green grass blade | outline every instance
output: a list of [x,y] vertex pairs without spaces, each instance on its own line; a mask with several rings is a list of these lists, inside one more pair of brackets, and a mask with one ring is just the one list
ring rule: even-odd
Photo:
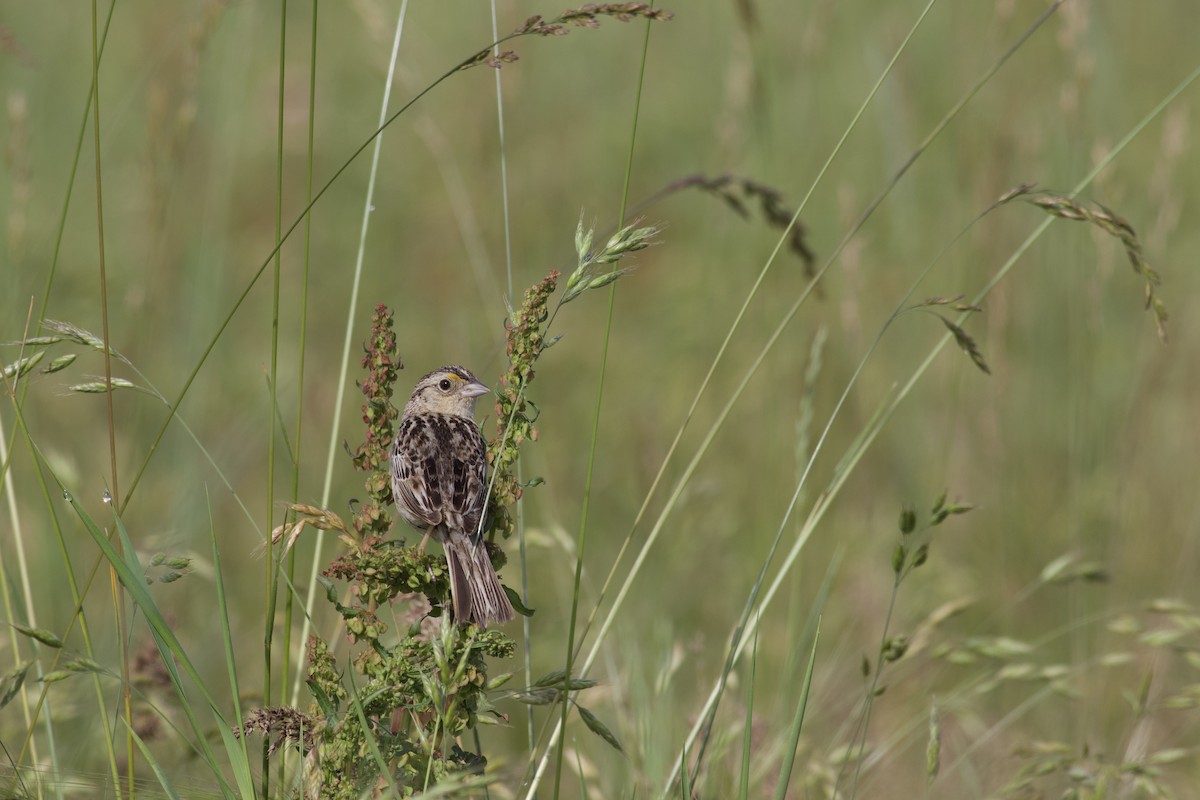
[[182,800],[166,772],[142,739],[133,729],[129,727],[128,732],[136,744],[144,759],[150,766],[165,794],[172,800]]
[[[101,98],[99,78],[100,56],[100,30],[98,0],[91,0],[92,83],[92,123],[94,154],[95,200],[97,247],[97,266],[99,282],[99,301],[103,346],[102,351],[106,389],[105,393],[111,488],[114,495],[120,498],[114,403],[111,337],[109,319],[108,284],[104,218],[103,163],[101,140]],[[134,792],[134,749],[131,698],[130,694],[127,620],[124,613],[125,606],[118,587],[113,585],[114,603],[116,610],[116,628],[121,650],[123,708],[127,730],[126,742],[127,784],[130,797]]]
[[[774,249],[767,259],[751,287],[714,357],[655,476],[600,593],[601,597],[606,596],[609,585],[621,564],[634,533],[640,524],[675,452],[733,337],[771,268],[788,240],[789,235],[824,176],[884,82],[936,0],[930,0],[909,33],[894,53],[888,65],[881,73],[827,158],[795,212],[787,228],[782,231]],[[671,509],[689,480],[696,464],[725,420],[724,412],[714,424],[676,486],[659,518],[659,523]],[[629,582],[627,577],[597,637],[597,643],[604,638],[608,626],[622,602]],[[840,246],[813,279],[797,303],[796,308],[806,299],[841,250]],[[643,545],[641,553],[627,576],[635,574],[640,567],[641,557],[657,537],[660,526],[657,522]],[[740,394],[740,386],[727,406],[727,410]],[[589,618],[585,631],[590,630],[593,618]],[[589,664],[595,652],[595,646],[588,659]],[[764,350],[770,349],[773,339]]]
[[72,495],[66,492],[66,497],[87,531],[117,575],[135,605],[143,614],[162,657],[164,667],[170,676],[180,698],[182,708],[190,723],[201,756],[221,785],[222,792],[229,798],[234,796],[209,746],[203,729],[196,718],[177,668],[181,666],[196,686],[207,703],[217,725],[228,730],[228,724],[221,714],[215,700],[209,692],[185,651],[158,608],[145,583],[144,575],[136,560],[136,552],[118,515],[114,514],[114,519],[123,548],[131,561],[121,556],[113,545]]
[[[10,450],[5,446],[3,425],[0,420],[0,461],[4,466],[0,479],[8,508],[13,540],[15,544],[17,566],[22,582],[21,596],[9,585],[8,571],[0,567],[0,596],[3,600],[4,620],[7,627],[14,668],[21,664],[21,642],[18,636],[18,613],[35,628],[36,623],[28,565],[24,547],[24,535],[20,526],[15,488],[11,472],[7,470]],[[30,705],[31,686],[23,683],[19,691],[20,705],[27,731],[25,740],[32,749],[31,756],[34,763],[38,763],[40,759],[33,736],[36,715],[40,710],[40,702],[35,712]],[[54,739],[51,716],[48,712],[43,719],[51,749],[51,761],[53,773],[57,776],[59,768],[53,745]],[[40,659],[34,658],[38,678],[43,674]],[[23,609],[14,609],[14,601],[22,600]],[[33,652],[37,652],[37,647],[30,642]]]
[[788,747],[781,768],[779,778],[776,785],[775,800],[785,800],[793,768],[795,756],[802,727],[811,686],[820,632],[820,624],[818,620],[809,659],[804,678],[802,692],[789,734]]
[[[265,492],[266,514],[266,531],[274,529],[275,498],[275,471],[277,427],[275,417],[277,409],[280,296],[282,268],[282,229],[284,118],[286,75],[287,0],[281,0],[279,30],[276,152],[276,170],[272,304],[268,382],[269,386],[267,458],[267,468]],[[273,653],[279,574],[282,564],[276,562],[272,538],[268,535],[264,560],[264,583],[265,601],[263,651],[263,703],[269,703],[272,695]],[[264,797],[270,797],[269,764],[269,743],[264,739],[261,755],[261,789]],[[292,597],[287,594],[289,608]],[[291,656],[285,653],[284,660]]]
[[[305,358],[307,347],[307,336],[312,248],[312,213],[305,217],[303,248],[303,266],[301,281],[300,318],[298,328],[296,406],[291,495],[292,504],[300,501],[300,473],[305,387]],[[319,0],[313,0],[310,32],[309,83],[309,97],[306,154],[306,202],[310,202],[313,196],[316,113],[317,69]],[[280,704],[288,704],[292,643],[293,619],[297,597],[295,586],[296,551],[292,547],[287,554],[285,579],[288,591],[288,600],[284,613],[282,650],[284,659],[280,683]],[[290,751],[284,751],[280,765],[281,782],[287,771],[287,759]],[[302,659],[296,666],[296,681],[297,689],[305,668]],[[305,614],[305,626],[309,622]]]
[[[507,299],[510,304],[514,302],[512,238],[508,181],[508,165],[505,134],[504,111],[501,71],[496,69],[495,77],[500,173],[500,193],[502,203]],[[521,572],[521,600],[526,607],[530,607],[528,559],[524,520],[524,497],[517,500],[516,522],[518,547],[518,560]],[[532,625],[530,617],[522,616],[522,647],[525,659],[524,674],[526,685],[531,684],[533,679],[532,670]],[[526,706],[526,731],[530,758],[534,757],[536,747],[535,714],[532,706]],[[499,40],[496,0],[490,0],[492,40]],[[516,465],[516,478],[519,484],[523,480],[522,463],[519,459]],[[495,46],[492,53],[498,57],[500,52],[499,47]]]
[[[212,547],[212,558],[219,617],[218,617],[235,717],[240,725],[244,717],[241,707],[240,692],[228,610],[227,596],[224,583],[224,576],[218,542],[209,501],[210,536]],[[244,800],[257,797],[250,769],[249,753],[244,736],[239,736],[235,744],[226,741],[226,749],[240,796]],[[220,726],[223,738],[228,731],[228,726]]]
[[[677,502],[707,447],[723,424],[734,404],[765,357],[782,335],[783,331],[845,246],[922,153],[981,88],[1048,18],[1060,3],[1056,3],[1044,13],[1009,46],[935,127],[904,165],[897,171],[847,234],[816,276],[788,310],[722,411],[666,502],[657,522],[646,539],[632,567],[624,572],[625,578],[596,635],[581,672],[590,668],[619,610],[631,583],[662,528],[665,517]],[[601,591],[601,598],[606,595],[609,583],[619,566],[633,534],[631,530]],[[534,789],[545,766],[544,759],[539,766],[533,782]],[[551,733],[551,740],[556,742],[562,731],[561,726]],[[803,544],[812,528],[807,526],[799,541]],[[648,494],[652,494],[657,484],[657,477]],[[663,463],[669,459],[674,449],[673,445]],[[635,530],[641,517],[640,511],[634,525]],[[763,601],[769,602],[773,589]],[[525,797],[533,797],[532,787]],[[828,505],[818,503],[822,510]],[[708,385],[706,379],[701,391]],[[599,602],[593,616],[599,611]],[[672,775],[670,785],[676,780]],[[793,553],[799,553],[794,546]],[[590,620],[585,632],[590,628]]]
[[[88,658],[96,658],[87,615],[83,612],[82,597],[72,566],[70,554],[41,463],[40,454],[26,426],[21,403],[14,398],[13,406],[17,421],[13,434],[23,434],[34,464],[39,487],[50,517],[63,568],[76,610],[62,638],[66,639],[75,621],[79,621],[85,652]],[[105,698],[99,675],[93,672],[91,676],[102,730],[109,731],[108,703]],[[105,735],[107,764],[114,792],[120,795],[120,776],[112,739]],[[37,762],[36,752],[33,748],[33,727],[30,723],[15,762],[20,765],[28,748]],[[47,683],[43,686],[32,715],[35,720],[45,706],[47,719],[51,716]],[[54,653],[51,670],[56,668],[63,651],[59,650]],[[4,571],[0,569],[0,582],[7,583]],[[59,766],[56,759],[52,761],[56,775]],[[5,590],[5,596],[7,614],[9,593]],[[39,662],[38,675],[44,674]],[[8,473],[4,470],[4,478],[8,481]],[[12,496],[10,484],[7,488]]]
[[753,648],[751,652],[750,673],[748,684],[743,739],[742,759],[740,767],[739,786],[738,796],[740,800],[748,800],[749,794],[752,733],[754,714],[754,697],[758,650],[758,633],[756,629]]
[[[378,747],[378,743],[362,708],[362,703],[353,679],[353,670],[348,670],[347,675],[350,679],[351,688],[350,695],[350,706],[354,712],[362,729],[371,757],[379,771],[379,775],[384,778],[389,794],[394,800],[399,800],[400,795],[383,756]],[[432,760],[432,746],[430,758]]]
[[680,793],[680,800],[692,800],[693,796],[692,790],[690,785],[689,772],[687,764],[687,750],[686,746],[680,754],[679,767],[679,772],[681,779],[679,783]]

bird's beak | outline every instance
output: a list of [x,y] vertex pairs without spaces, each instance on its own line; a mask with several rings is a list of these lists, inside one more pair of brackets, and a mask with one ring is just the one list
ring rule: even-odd
[[460,395],[465,398],[475,398],[490,392],[489,388],[478,382],[471,382],[464,386],[460,391]]

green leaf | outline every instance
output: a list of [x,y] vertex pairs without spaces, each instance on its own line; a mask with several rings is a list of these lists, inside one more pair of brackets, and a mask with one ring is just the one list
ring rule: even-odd
[[789,745],[787,750],[788,756],[784,758],[776,784],[775,800],[782,800],[786,797],[809,697],[820,635],[821,617],[818,616],[816,629],[814,633],[812,646],[805,674],[802,683],[802,691],[789,734]]
[[504,584],[502,587],[515,611],[522,616],[527,617],[532,617],[536,611],[525,606],[517,592]]
[[594,715],[591,711],[584,707],[577,705],[580,715],[588,729],[600,737],[619,752],[623,752],[623,748],[611,730]]
[[[217,702],[165,619],[145,584],[145,578],[134,547],[121,518],[114,514],[116,528],[125,557],[123,557],[69,491],[64,488],[64,497],[70,504],[86,530],[128,591],[130,598],[142,613],[161,656],[163,664],[180,698],[184,700],[181,707],[195,736],[191,747],[216,776],[223,796],[229,798],[234,796],[217,763],[208,739],[194,712],[203,705],[208,707],[223,738],[229,727]],[[185,672],[205,703],[187,702],[188,693],[184,691],[180,668]]]
[[[150,766],[167,796],[173,800],[182,800],[161,764],[156,759],[144,742],[132,728],[127,728],[137,745],[143,757]],[[122,722],[126,721],[122,717]]]
[[322,575],[318,575],[317,580],[325,589],[327,600],[335,606],[339,604],[337,589],[332,581],[328,578]]
[[756,628],[752,646],[747,694],[745,705],[745,720],[743,726],[743,743],[740,767],[738,800],[748,800],[749,794],[751,757],[752,752],[753,734],[755,687],[759,637],[759,629]]
[[337,705],[333,703],[318,682],[309,678],[306,683],[323,715],[328,719],[333,718],[336,714],[338,710]]

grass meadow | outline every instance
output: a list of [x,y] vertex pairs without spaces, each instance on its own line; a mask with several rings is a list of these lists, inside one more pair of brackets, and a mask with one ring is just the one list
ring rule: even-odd
[[[3,384],[0,466],[0,797],[1143,798],[1200,796],[1200,331],[1198,324],[1200,64],[1191,2],[754,0],[664,3],[667,20],[634,3],[568,9],[548,2],[123,2],[5,4],[0,12],[0,281]],[[366,391],[393,388],[400,407],[419,375],[450,362],[466,365],[502,397],[482,399],[480,421],[510,479],[492,515],[511,527],[501,576],[534,614],[482,635],[351,579],[314,580],[336,558],[407,554],[397,573],[438,606],[438,545],[423,559],[350,526],[386,504],[386,482],[355,468]],[[389,307],[402,371],[361,365],[379,303]],[[520,316],[525,290],[559,270],[546,315]],[[309,634],[326,643],[321,677],[309,682]],[[388,538],[417,540],[401,520]]]

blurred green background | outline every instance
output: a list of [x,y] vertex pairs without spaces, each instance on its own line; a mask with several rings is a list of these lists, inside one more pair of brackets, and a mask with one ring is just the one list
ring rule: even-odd
[[[968,610],[936,629],[931,646],[889,668],[872,716],[861,797],[909,797],[925,787],[926,718],[933,697],[943,705],[943,770],[930,795],[961,798],[993,793],[1024,764],[1013,748],[1047,739],[1117,761],[1172,747],[1196,748],[1196,718],[1181,710],[1139,714],[1121,695],[1147,683],[1153,701],[1197,680],[1184,655],[1200,645],[1185,619],[1141,614],[1160,595],[1197,603],[1199,345],[1194,313],[1200,229],[1190,220],[1200,198],[1195,86],[1171,103],[1081,195],[1129,219],[1163,282],[1172,340],[1161,346],[1119,242],[1086,225],[1059,220],[1038,240],[967,324],[992,369],[989,377],[948,346],[858,464],[763,617],[758,643],[754,786],[768,792],[795,706],[821,582],[832,575],[793,796],[823,797],[835,749],[850,742],[865,686],[859,664],[877,651],[893,582],[889,561],[902,504],[926,510],[942,490],[979,508],[938,528],[929,561],[902,589],[890,632],[911,634],[940,605],[970,598]],[[1130,4],[1068,0],[979,92],[918,161],[846,248],[756,372],[668,518],[603,649],[590,702],[624,742],[624,757],[573,723],[567,738],[598,796],[644,795],[661,787],[725,659],[727,642],[815,441],[872,340],[916,277],[998,195],[1025,181],[1065,193],[1195,68],[1195,9],[1189,0]],[[112,344],[172,400],[275,242],[280,4],[127,0],[117,5],[100,72],[103,221]],[[353,163],[313,209],[299,500],[320,502],[336,397],[343,393],[329,505],[344,516],[363,484],[339,445],[361,441],[358,356],[375,302],[392,306],[405,365],[401,394],[427,369],[458,361],[492,382],[503,372],[506,266],[495,73],[483,66],[448,79],[385,131],[346,381],[337,382],[371,153]],[[774,186],[795,209],[924,4],[918,2],[743,1],[673,4],[674,20],[652,26],[632,162],[631,204],[685,175],[735,173]],[[667,230],[617,287],[588,527],[582,611],[588,613],[694,395],[779,233],[698,192],[682,192],[644,212]],[[218,687],[224,670],[214,633],[209,525],[224,551],[248,701],[260,685],[265,563],[254,553],[290,495],[290,466],[277,466],[274,509],[266,501],[272,294],[269,268],[212,351],[180,410],[253,517],[253,524],[178,424],[168,430],[125,514],[141,553],[194,554],[196,572],[153,591]],[[88,6],[5,3],[0,9],[4,166],[0,174],[0,341],[20,340],[31,308],[100,333],[95,146],[87,128],[52,286],[47,281],[91,78],[91,19]],[[514,296],[552,268],[573,268],[572,234],[580,216],[606,230],[619,215],[645,25],[605,20],[599,29],[506,44],[521,56],[502,71]],[[935,5],[801,214],[820,263],[923,138],[1048,5],[1006,0]],[[534,676],[561,665],[607,308],[606,289],[565,308],[530,394],[542,411],[539,440],[526,447],[525,474],[547,479],[526,500]],[[322,3],[317,47],[314,178],[318,188],[375,131],[398,2]],[[58,474],[97,517],[110,476],[105,398],[66,389],[104,370],[99,354],[85,352],[68,371],[32,378],[23,411],[32,437]],[[29,558],[38,625],[62,632],[72,611],[50,515],[63,521],[77,575],[97,554],[64,505],[43,500],[27,445],[15,440],[0,545],[16,620],[23,616],[15,556],[16,525]],[[789,543],[851,442],[945,332],[932,316],[909,313],[889,330],[835,419],[784,539]],[[672,487],[734,389],[809,279],[786,249],[768,273],[664,475]],[[487,4],[412,3],[403,30],[392,109],[492,39]],[[975,294],[1044,216],[1015,203],[989,214],[948,250],[914,296]],[[283,116],[283,226],[305,208],[311,3],[288,3]],[[290,440],[297,410],[304,225],[282,248],[278,409]],[[952,665],[935,650],[976,635],[1031,643],[1018,662],[1068,667],[1064,683],[1005,680],[976,692],[1006,661]],[[83,773],[104,769],[83,681],[53,688],[61,763]],[[124,493],[165,418],[160,401],[125,391],[114,396],[118,471]],[[524,706],[508,701],[512,729],[484,731],[484,747],[513,787],[525,763]],[[105,579],[88,596],[101,661],[116,670],[120,657]],[[1104,567],[1110,581],[1041,587],[1038,573],[1063,554]],[[717,739],[741,736],[746,665],[738,667],[721,710]],[[1107,627],[1126,611],[1147,627],[1183,627],[1168,649]],[[498,2],[499,31],[563,10],[554,4]],[[709,753],[713,797],[732,785],[741,741]],[[1165,780],[1184,796],[1200,790],[1200,770],[1173,763]],[[26,731],[16,703],[0,711],[0,737],[9,749]],[[0,636],[3,669],[31,653],[24,639]],[[815,381],[804,378],[818,330],[827,336]],[[305,589],[314,540],[299,543],[297,581]],[[17,424],[8,398],[0,407],[6,443]],[[504,577],[519,584],[515,541]],[[331,615],[319,607],[317,630],[332,636]],[[651,498],[651,522],[667,494]]]

